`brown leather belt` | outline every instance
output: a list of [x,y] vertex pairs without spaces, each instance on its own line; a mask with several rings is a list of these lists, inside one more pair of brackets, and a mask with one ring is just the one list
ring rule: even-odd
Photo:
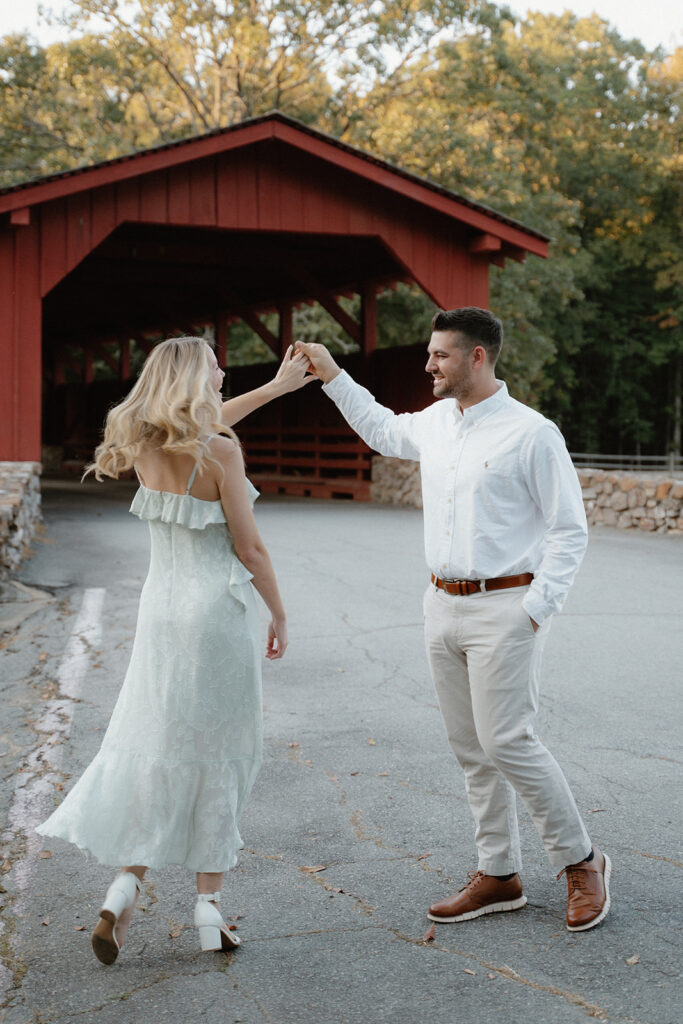
[[486,592],[528,585],[532,582],[534,577],[532,573],[527,573],[484,580],[443,580],[431,573],[431,582],[436,588],[444,590],[447,594],[463,596],[479,592]]

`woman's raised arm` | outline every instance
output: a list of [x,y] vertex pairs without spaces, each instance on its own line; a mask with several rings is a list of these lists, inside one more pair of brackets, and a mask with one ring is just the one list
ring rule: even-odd
[[290,345],[274,379],[261,387],[223,402],[221,417],[223,423],[227,426],[232,426],[257,409],[283,394],[299,389],[318,377],[308,373],[309,362],[307,357],[302,353],[293,354],[293,349]]

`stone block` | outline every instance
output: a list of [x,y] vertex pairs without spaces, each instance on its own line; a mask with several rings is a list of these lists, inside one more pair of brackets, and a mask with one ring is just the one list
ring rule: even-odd
[[629,499],[627,494],[621,491],[616,491],[612,496],[610,502],[610,506],[617,511],[621,511],[627,508]]
[[628,508],[635,508],[643,504],[644,498],[644,493],[638,485],[628,491]]
[[620,528],[629,528],[633,526],[633,518],[630,512],[624,511],[619,516],[617,520],[617,526]]
[[655,497],[651,497],[647,499],[646,504],[646,508],[651,509],[656,507],[657,503]]
[[619,479],[618,484],[619,487],[622,491],[627,492],[631,491],[637,487],[638,481],[631,477],[623,477]]
[[590,487],[586,487],[582,490],[582,494],[584,501],[596,500],[597,496],[597,492],[594,488]]
[[683,500],[683,483],[674,483],[671,492],[671,497],[678,500]]
[[655,530],[655,524],[654,520],[650,518],[645,517],[640,520],[638,524],[638,528],[644,531],[648,531],[649,532]]
[[608,507],[604,507],[602,511],[602,522],[606,525],[611,526],[615,526],[617,523],[617,515],[613,508]]
[[613,493],[614,487],[613,482],[609,479],[603,483],[603,493],[609,495]]
[[667,480],[662,482],[657,486],[655,496],[658,501],[664,500],[668,495],[673,486],[673,480]]

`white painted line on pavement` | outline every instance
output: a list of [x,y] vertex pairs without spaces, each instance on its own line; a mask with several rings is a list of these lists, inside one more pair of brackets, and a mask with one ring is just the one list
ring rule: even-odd
[[[47,734],[46,740],[29,756],[26,769],[17,775],[14,794],[8,814],[8,827],[3,837],[3,842],[11,842],[16,835],[23,832],[26,837],[26,853],[13,867],[12,876],[13,888],[17,893],[13,907],[16,917],[26,912],[36,860],[36,856],[44,841],[33,829],[51,812],[54,799],[55,774],[37,774],[45,764],[56,770],[60,767],[64,753],[64,744],[69,736],[77,701],[83,690],[83,684],[93,660],[93,650],[100,642],[102,631],[102,613],[106,592],[106,588],[87,588],[84,593],[81,606],[68,639],[58,671],[60,697],[46,702],[42,713],[35,726],[38,732]],[[0,978],[0,992],[12,981],[4,971]]]

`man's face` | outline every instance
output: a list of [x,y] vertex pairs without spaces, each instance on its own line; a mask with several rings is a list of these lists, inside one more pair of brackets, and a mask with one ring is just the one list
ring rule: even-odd
[[[463,335],[457,331],[434,331],[428,346],[428,359],[425,369],[433,377],[433,393],[436,398],[447,397],[462,400],[469,396],[473,387],[471,364],[471,353]],[[459,340],[465,347],[458,345]]]

